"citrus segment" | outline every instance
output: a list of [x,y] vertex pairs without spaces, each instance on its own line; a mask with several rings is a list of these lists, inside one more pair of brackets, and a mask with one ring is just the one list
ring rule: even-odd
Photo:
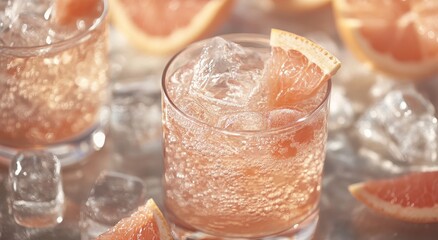
[[426,78],[438,72],[438,32],[438,2],[434,1],[418,0],[401,1],[375,0],[366,1],[360,0],[334,0],[335,17],[339,32],[347,47],[362,61],[374,68],[398,77],[408,79],[419,79]]
[[438,222],[438,171],[434,172],[413,173],[397,178],[371,181],[354,184],[349,186],[349,190],[353,196],[362,202],[367,206],[379,213],[404,221],[423,223]]
[[[321,118],[311,124],[303,126],[295,131],[293,135],[290,139],[285,139],[279,140],[276,144],[273,156],[277,159],[289,159],[295,156],[298,152],[297,146],[300,145],[308,144],[316,138],[315,133],[317,129],[321,129],[324,123]],[[290,120],[289,125],[291,122],[295,122]]]
[[97,240],[130,240],[134,239],[139,240],[173,240],[171,235],[171,231],[163,215],[153,200],[154,199],[149,199],[146,205],[142,206],[134,213],[129,217],[121,220],[113,227],[109,230],[98,237]]
[[271,67],[269,79],[270,92],[269,99],[269,104],[274,107],[278,107],[291,106],[292,104],[305,99],[312,95],[320,86],[334,75],[340,67],[340,61],[320,46],[303,37],[284,31],[273,29],[271,33],[270,43],[272,47],[271,55]]
[[77,20],[86,18],[93,19],[97,18],[99,14],[102,10],[103,6],[100,0],[56,0],[54,10],[54,21],[59,24],[64,25],[75,24]]
[[[320,46],[303,37],[284,31],[273,29],[271,32],[270,44],[272,48],[268,85],[269,89],[268,96],[268,103],[271,108],[288,108],[306,105],[305,101],[313,97],[317,98],[316,94],[321,92],[320,89],[336,72],[340,66],[340,61]],[[288,159],[295,156],[298,153],[297,146],[301,144],[306,144],[312,141],[315,137],[314,129],[321,129],[323,125],[322,118],[309,125],[301,126],[295,131],[293,136],[289,139],[278,141],[274,149],[274,157],[278,159]],[[288,126],[284,123],[292,123],[305,116],[305,114],[297,114],[301,111],[296,111],[296,114],[289,114],[277,115],[278,119],[273,118],[270,123],[273,127],[279,125]]]
[[111,18],[115,27],[122,32],[133,45],[147,53],[158,54],[165,54],[174,52],[179,50],[189,43],[198,39],[211,32],[226,19],[232,8],[233,0],[163,0],[159,1],[153,0],[110,0],[111,7],[110,12]]

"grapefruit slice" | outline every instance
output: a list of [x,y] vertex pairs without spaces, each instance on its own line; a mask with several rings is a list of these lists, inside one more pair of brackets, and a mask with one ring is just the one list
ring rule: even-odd
[[433,172],[413,173],[407,175],[391,179],[377,180],[370,181],[354,184],[349,186],[349,190],[353,196],[370,208],[379,213],[393,218],[410,222],[425,223],[438,222],[438,171]]
[[114,26],[123,33],[131,43],[139,49],[147,53],[158,54],[165,54],[172,53],[179,50],[189,43],[194,41],[210,33],[226,19],[232,8],[233,0],[127,0],[110,0],[111,7],[110,14]]
[[428,1],[424,0],[414,1],[370,0],[366,1],[360,0],[334,0],[335,18],[339,32],[346,46],[361,60],[373,68],[394,76],[405,79],[424,79],[438,73],[438,28],[438,1]]
[[272,29],[270,39],[270,44],[272,48],[271,53],[271,66],[269,81],[270,90],[269,101],[270,106],[275,107],[287,107],[294,103],[305,99],[312,95],[320,86],[331,78],[337,71],[340,67],[340,61],[326,50],[315,43],[303,37],[277,29]]
[[[318,92],[319,88],[333,76],[340,67],[340,63],[338,59],[320,46],[303,37],[284,31],[276,29],[272,29],[270,38],[271,52],[271,63],[270,61],[268,104],[271,109],[282,108],[288,108],[311,97]],[[311,141],[314,137],[314,129],[318,129],[322,127],[324,121],[317,121],[314,123],[297,130],[290,139],[283,139],[278,142],[274,155],[275,159],[289,159],[296,155],[298,151],[294,143],[304,144]],[[300,116],[296,114],[289,114],[282,117],[282,122],[296,122]]]
[[109,230],[98,237],[97,240],[130,240],[134,239],[139,240],[173,240],[169,226],[161,212],[153,200],[154,199],[149,199],[145,205],[141,207],[129,217],[121,220],[113,227]]

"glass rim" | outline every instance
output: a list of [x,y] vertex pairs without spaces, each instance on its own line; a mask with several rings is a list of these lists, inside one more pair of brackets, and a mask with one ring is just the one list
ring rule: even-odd
[[[186,119],[199,125],[204,126],[229,135],[245,135],[268,134],[276,133],[293,130],[298,126],[315,117],[316,114],[321,111],[321,110],[328,101],[331,93],[332,81],[330,77],[327,82],[322,84],[320,87],[326,85],[326,91],[322,99],[315,108],[310,111],[304,116],[281,127],[261,130],[229,130],[212,125],[186,113],[179,108],[170,97],[166,85],[166,78],[168,75],[168,71],[170,67],[179,56],[184,52],[200,46],[211,38],[209,38],[191,44],[187,46],[174,55],[167,63],[163,71],[161,83],[162,97],[166,99],[169,104],[175,109],[177,113],[182,115]],[[269,39],[267,35],[246,33],[238,33],[234,34],[230,34],[220,35],[218,36],[234,42],[238,40],[243,41],[266,43],[269,45]]]
[[60,47],[73,45],[78,42],[87,37],[89,33],[97,29],[101,24],[105,22],[104,20],[108,14],[109,4],[109,0],[99,0],[103,3],[103,7],[102,11],[98,17],[94,19],[93,23],[88,28],[78,32],[78,33],[68,38],[57,41],[53,43],[49,44],[30,46],[0,46],[0,51],[4,50],[9,53],[16,52],[22,50],[27,52],[32,50],[38,52],[48,52],[52,49],[56,49]]

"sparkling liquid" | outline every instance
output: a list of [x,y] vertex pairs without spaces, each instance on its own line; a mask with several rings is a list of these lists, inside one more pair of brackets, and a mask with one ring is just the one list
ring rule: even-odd
[[[199,66],[190,63],[182,66],[174,72],[165,86],[173,103],[163,96],[163,119],[165,175],[165,203],[171,220],[180,227],[193,231],[199,231],[216,236],[227,237],[265,237],[297,227],[311,215],[316,212],[320,194],[320,181],[325,156],[326,128],[328,105],[326,100],[320,105],[322,96],[326,96],[328,88],[325,84],[313,98],[299,103],[288,109],[267,109],[262,107],[266,102],[266,86],[261,78],[260,91],[253,96],[246,107],[242,109],[232,104],[219,106],[215,103],[209,103],[192,95],[190,89]],[[303,116],[307,116],[304,121],[295,122]]]
[[[107,84],[107,35],[106,24],[102,23],[89,32],[88,28],[93,24],[93,19],[83,19],[78,22],[78,26],[82,24],[82,29],[70,26],[61,32],[61,27],[55,25],[49,20],[44,20],[43,16],[37,16],[36,12],[26,13],[21,12],[14,14],[19,16],[11,24],[11,29],[5,30],[0,48],[0,126],[0,145],[18,148],[24,148],[44,146],[54,144],[74,138],[83,134],[97,122],[100,111],[108,99]],[[38,29],[39,33],[34,36],[32,29]],[[21,11],[28,11],[23,2]],[[18,28],[23,32],[13,33]],[[27,21],[31,17],[38,20]],[[74,39],[63,40],[65,37]],[[43,32],[49,35],[43,37]],[[60,33],[53,33],[58,29]],[[37,26],[31,26],[34,22]]]

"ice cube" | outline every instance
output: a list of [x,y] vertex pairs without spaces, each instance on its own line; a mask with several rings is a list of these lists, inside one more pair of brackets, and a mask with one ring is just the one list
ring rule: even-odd
[[301,118],[305,116],[305,112],[299,111],[300,110],[288,109],[276,109],[269,112],[268,121],[269,128],[276,128],[283,127],[289,125],[290,125],[295,122]]
[[52,9],[54,4],[55,0],[28,0],[24,1],[20,0],[13,0],[11,1],[7,1],[5,12],[9,19],[13,20],[13,21],[17,19],[21,16],[30,15],[37,15],[46,20],[50,18]]
[[82,240],[89,239],[93,239],[110,228],[123,218],[128,216],[138,208],[139,206],[144,204],[146,200],[146,194],[143,181],[137,177],[117,172],[105,171],[100,174],[91,190],[88,198],[81,211],[81,221],[80,219],[81,236]]
[[224,129],[234,131],[254,131],[266,129],[267,125],[267,118],[262,113],[254,112],[240,112],[234,113],[224,115],[220,117],[216,126]]
[[134,149],[140,149],[149,143],[160,138],[161,134],[161,119],[160,96],[159,92],[148,92],[137,88],[136,90],[120,91],[113,91],[113,100],[111,106],[111,130],[117,149],[124,151],[131,151]]
[[64,196],[61,180],[60,167],[60,163],[57,157],[50,153],[42,152],[21,152],[15,156],[11,163],[9,171],[10,195],[10,207],[14,218],[17,224],[28,227],[45,227],[57,224],[63,220]]
[[356,160],[357,160],[356,146],[353,145],[352,141],[345,131],[340,131],[338,132],[330,132],[328,136],[327,143],[327,155],[326,166],[327,168],[332,167],[338,169],[342,169],[337,173],[340,175],[347,174],[351,174],[351,171],[345,171],[345,168],[352,169],[358,165]]
[[193,59],[191,60],[187,60],[190,61],[183,66],[177,69],[169,79],[169,83],[166,86],[170,99],[174,99],[174,101],[188,95],[188,89],[193,78],[194,70],[194,68],[196,64],[194,60]]
[[363,64],[356,59],[348,50],[343,50],[339,56],[341,61],[343,65],[339,70],[337,74],[333,78],[333,86],[338,86],[345,90],[344,94],[349,101],[353,108],[354,112],[359,113],[363,112],[368,106],[370,101],[372,100],[369,91],[366,89],[370,89],[376,81],[376,79],[381,77],[381,75],[377,74],[368,67]]
[[54,1],[52,0],[37,0],[27,1],[16,0],[10,1],[4,7],[4,12],[0,17],[2,21],[0,28],[1,35],[0,36],[0,44],[8,46],[34,46],[50,44],[54,41],[56,30],[52,29],[53,27],[49,21]]
[[353,107],[350,101],[346,96],[342,88],[335,85],[332,89],[330,103],[330,112],[329,116],[328,125],[329,129],[333,131],[336,130],[344,129],[348,127],[353,123],[355,114]]
[[195,66],[194,71],[194,75],[189,90],[190,94],[211,103],[226,107],[245,107],[254,95],[260,90],[261,80],[265,66],[263,57],[256,52],[246,49],[235,43],[227,41],[219,37],[215,37],[207,42],[203,48],[198,62]]
[[189,116],[194,118],[202,122],[210,125],[214,125],[217,123],[220,116],[218,113],[220,109],[214,105],[208,105],[198,99],[187,96],[176,100],[176,104],[180,110]]
[[394,166],[389,166],[392,168],[408,169],[425,168],[433,166],[438,160],[437,154],[438,152],[438,122],[435,116],[435,110],[433,105],[425,98],[413,88],[405,88],[389,92],[382,100],[371,107],[361,116],[356,125],[359,138],[362,142],[364,147],[371,151],[380,155],[391,155]]
[[437,162],[438,146],[437,139],[437,119],[432,115],[424,115],[419,117],[410,123],[402,123],[398,126],[396,125],[392,130],[399,145],[399,150],[405,161],[411,163],[420,165],[424,163],[426,165]]
[[[393,90],[398,89],[400,88],[402,83],[401,82],[394,79],[391,79],[384,76],[379,76],[374,83],[370,88],[369,93],[371,98],[369,102],[379,100],[385,97],[387,93],[388,93]],[[410,86],[408,87],[413,87],[411,86]]]

